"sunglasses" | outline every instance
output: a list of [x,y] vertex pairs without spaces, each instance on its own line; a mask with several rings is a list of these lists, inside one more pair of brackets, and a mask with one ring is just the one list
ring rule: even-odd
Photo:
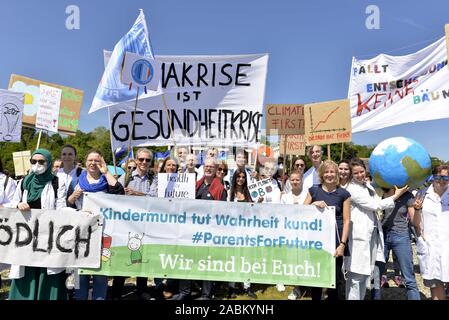
[[303,167],[306,165],[302,164],[295,164],[295,167]]
[[449,180],[449,176],[438,175],[434,175],[433,178],[433,179],[439,181],[437,180],[442,180],[446,182],[448,182]]
[[151,162],[152,159],[148,158],[138,158],[138,161],[141,162]]
[[227,170],[223,168],[222,169],[221,167],[216,170],[219,171],[227,172]]
[[34,165],[34,164],[39,163],[37,164],[43,165],[47,162],[46,160],[42,160],[30,159],[30,163]]
[[128,168],[127,166],[128,170],[134,170],[137,168],[134,166],[128,166]]

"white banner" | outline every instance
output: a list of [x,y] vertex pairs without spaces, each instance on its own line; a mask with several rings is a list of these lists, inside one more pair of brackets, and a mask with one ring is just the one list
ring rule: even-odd
[[103,248],[101,269],[93,270],[81,270],[81,273],[110,275],[163,277],[179,279],[192,279],[265,283],[278,283],[325,287],[335,286],[335,207],[320,209],[314,206],[275,204],[261,204],[234,202],[183,199],[170,199],[114,195],[99,193],[86,193],[83,202],[84,208],[96,214],[102,214],[104,218],[104,233],[109,239]]
[[33,210],[23,213],[16,209],[0,208],[0,262],[4,263],[28,266],[57,268],[62,267],[87,267],[96,268],[100,266],[100,254],[102,235],[102,225],[103,217],[82,212],[76,212],[72,210]]
[[353,57],[348,96],[350,100],[353,133],[376,130],[383,128],[411,122],[440,119],[449,117],[449,89],[448,85],[449,79],[449,71],[447,67],[446,44],[444,37],[425,48],[415,53],[403,56],[393,56],[382,54],[368,60],[359,60]]
[[268,58],[267,54],[253,55],[223,56],[155,56],[161,64],[161,82],[165,94],[139,100],[135,117],[134,129],[131,128],[135,102],[131,101],[110,106],[110,116],[112,143],[112,148],[115,149],[127,144],[131,137],[133,146],[165,146],[173,143],[170,132],[169,117],[173,129],[176,143],[180,145],[189,145],[244,146],[257,144],[262,123],[264,97]]
[[21,140],[22,119],[24,102],[24,94],[11,91],[5,90],[0,89],[0,142],[20,142]]
[[60,105],[62,91],[61,89],[41,84],[40,87],[40,101],[36,116],[36,120],[35,127],[57,133],[58,131],[58,124]]
[[195,199],[196,176],[195,173],[158,173],[158,198],[176,198],[191,199]]

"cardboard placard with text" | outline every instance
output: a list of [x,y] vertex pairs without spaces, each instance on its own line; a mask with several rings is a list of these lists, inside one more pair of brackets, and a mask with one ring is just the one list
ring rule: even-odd
[[40,101],[40,85],[44,85],[57,88],[62,90],[60,102],[58,125],[58,132],[71,135],[75,134],[78,128],[81,108],[84,94],[82,90],[75,89],[30,78],[14,74],[11,74],[8,88],[17,92],[21,92],[25,93],[25,97],[22,122],[24,126],[35,127],[37,113]]
[[297,135],[300,134],[304,134],[305,129],[304,124],[304,104],[270,104],[266,106],[266,130],[269,135],[271,133],[275,135],[293,134]]
[[352,129],[349,99],[343,99],[341,100],[337,100],[311,104],[306,104],[304,107],[305,119],[305,135],[306,145],[319,145],[346,142],[350,142],[352,139]]
[[[285,151],[285,155],[305,155],[306,144],[305,141],[305,136],[303,135],[282,135],[284,136],[280,136],[280,147],[279,149],[281,154],[284,154],[284,149]],[[287,141],[287,146],[284,145],[285,141],[285,137]]]
[[13,160],[15,172],[16,177],[17,176],[23,176],[27,174],[31,167],[30,163],[31,155],[31,150],[26,150],[28,151],[13,152]]

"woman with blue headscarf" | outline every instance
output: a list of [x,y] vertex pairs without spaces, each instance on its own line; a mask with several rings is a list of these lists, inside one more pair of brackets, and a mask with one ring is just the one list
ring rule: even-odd
[[[67,199],[67,204],[78,209],[82,209],[83,195],[84,192],[101,192],[115,194],[124,194],[124,190],[122,186],[113,175],[109,172],[101,152],[97,150],[92,150],[88,152],[86,159],[86,169],[80,174],[79,179],[74,191]],[[93,277],[93,285],[92,300],[105,300],[106,298],[108,285],[108,280],[107,276],[95,275]],[[75,290],[75,300],[88,300],[90,275],[80,275],[75,282],[78,283]],[[77,273],[74,277],[78,277]]]
[[[52,174],[52,157],[49,151],[44,149],[38,149],[34,151],[30,160],[31,166],[30,174],[20,181],[17,187],[12,201],[10,207],[14,207],[24,212],[33,209],[59,209],[65,206],[65,198],[66,194],[64,186],[59,186],[58,178]],[[65,300],[67,296],[65,284],[66,277],[65,272],[65,268],[50,268],[21,266],[13,265],[10,271],[10,278],[13,279],[9,296],[9,300]]]

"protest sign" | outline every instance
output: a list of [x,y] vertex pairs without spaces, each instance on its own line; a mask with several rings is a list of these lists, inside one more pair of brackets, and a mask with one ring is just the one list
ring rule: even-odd
[[14,91],[4,90],[0,89],[0,142],[20,142],[21,138],[22,121],[23,107],[24,97],[23,93],[13,92]]
[[36,116],[36,122],[35,124],[36,128],[42,129],[53,132],[57,133],[58,129],[58,122],[60,105],[61,97],[62,90],[57,88],[52,87],[41,84],[40,87],[40,100],[39,105]]
[[41,84],[60,89],[62,90],[61,97],[58,124],[58,132],[71,135],[75,134],[78,128],[81,106],[82,108],[83,95],[83,91],[76,89],[42,81],[18,75],[12,74],[9,83],[9,89],[18,92],[25,93],[24,108],[22,121],[24,126],[35,127],[37,110],[38,110],[40,99],[40,86]]
[[[284,136],[280,136],[280,145],[279,149],[282,154],[284,154],[284,149],[285,151],[285,155],[305,155],[305,149],[306,147],[304,135],[282,135]],[[285,145],[285,140],[287,143],[287,145]]]
[[[169,122],[173,130],[173,137],[177,145],[251,146],[259,142],[259,131],[263,114],[263,104],[268,54],[254,55],[222,56],[156,56],[156,60],[161,63],[161,85],[165,93],[166,111],[162,95],[139,99],[136,112],[134,100],[114,105],[109,108],[112,142],[112,148],[117,149],[123,145],[127,146],[130,138],[132,146],[165,146],[173,143]],[[131,129],[133,115],[135,126]]]
[[353,133],[376,130],[405,123],[447,118],[449,117],[449,109],[448,104],[449,92],[447,85],[449,78],[449,71],[447,67],[447,53],[445,37],[442,38],[423,49],[409,55],[397,56],[381,54],[371,59],[361,60],[353,58],[351,70],[348,97],[350,101]]
[[0,208],[0,245],[0,261],[5,263],[28,266],[57,268],[62,267],[88,267],[95,268],[100,266],[100,254],[102,234],[102,225],[103,217],[99,215],[93,215],[68,209],[50,210],[39,210],[33,209],[27,212],[22,212],[16,209]]
[[31,167],[30,161],[31,157],[31,150],[26,150],[28,151],[13,152],[13,162],[15,171],[15,175],[16,177],[20,176],[24,176],[27,175]]
[[304,105],[300,104],[270,104],[266,106],[266,131],[268,134],[277,135],[293,134],[296,135],[304,134],[305,129],[304,124]]
[[196,177],[195,173],[158,173],[158,197],[163,198],[174,198],[195,199],[195,189]]
[[95,193],[88,193],[84,200],[84,207],[96,214],[101,213],[105,220],[105,232],[111,239],[110,251],[105,255],[100,269],[82,269],[80,274],[97,274],[110,275],[176,278],[259,283],[285,284],[326,287],[335,287],[335,217],[334,206],[321,210],[313,206],[262,204],[216,201],[123,196]]
[[351,119],[349,105],[349,100],[345,99],[311,104],[306,104],[304,108],[305,118],[305,135],[306,145],[318,145],[345,142],[349,142],[352,140]]
[[268,177],[268,179],[259,180],[248,184],[248,188],[252,199],[256,203],[260,197],[269,198],[273,193],[276,190],[280,192],[277,184],[272,183],[272,179]]

